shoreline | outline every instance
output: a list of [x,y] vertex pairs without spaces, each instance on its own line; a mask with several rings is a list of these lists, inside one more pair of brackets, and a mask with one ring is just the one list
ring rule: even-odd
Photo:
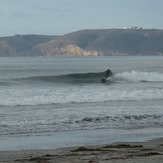
[[159,128],[153,128],[131,129],[101,129],[85,130],[63,131],[54,132],[50,133],[44,133],[29,135],[22,135],[0,136],[0,151],[12,151],[31,150],[38,150],[43,149],[41,150],[52,149],[80,146],[91,145],[97,145],[108,144],[118,142],[143,142],[163,137],[163,131],[161,127]]
[[7,162],[8,163],[31,163],[36,162],[49,163],[53,162],[62,163],[73,163],[71,162],[78,163],[111,163],[115,162],[122,163],[128,162],[133,163],[137,163],[139,162],[144,163],[148,162],[149,163],[162,163],[163,161],[163,138],[158,138],[160,139],[154,139],[149,141],[141,142],[120,142],[108,144],[99,145],[83,146],[74,147],[62,148],[55,149],[37,150],[31,150],[9,151],[0,151],[0,162],[3,163]]

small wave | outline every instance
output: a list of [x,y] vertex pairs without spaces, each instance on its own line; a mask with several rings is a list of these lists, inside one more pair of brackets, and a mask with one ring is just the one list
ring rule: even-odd
[[163,82],[163,75],[162,73],[154,72],[144,72],[132,71],[130,72],[124,72],[115,74],[114,77],[119,81],[134,82]]
[[[62,84],[68,84],[93,83],[100,83],[105,74],[105,72],[98,72],[96,73],[90,72],[86,73],[80,73],[68,74],[53,76],[34,76],[30,77],[13,79],[14,81],[19,82],[41,82],[46,82]],[[162,73],[154,72],[144,72],[132,71],[130,72],[126,72],[116,73],[112,76],[107,79],[106,84],[108,83],[125,82],[163,82],[163,75]]]
[[44,120],[38,119],[38,120],[22,122],[22,123],[19,121],[15,123],[3,124],[0,125],[0,135],[4,135],[25,134],[40,133],[44,132],[44,133],[48,132],[72,130],[90,129],[94,129],[109,128],[113,129],[114,128],[124,128],[128,129],[132,128],[141,128],[148,127],[163,126],[163,115],[157,114],[144,114],[136,115],[132,114],[134,115],[130,115],[104,116],[89,116],[78,118],[71,119],[73,118],[64,119],[60,121],[55,121],[55,119],[51,120]]
[[[92,116],[85,117],[79,120],[76,120],[75,123],[100,123],[105,122],[103,123],[110,122],[118,122],[120,125],[120,122],[127,122],[127,120],[137,123],[138,122],[140,123],[141,121],[145,121],[149,120],[147,121],[151,120],[152,121],[157,120],[159,122],[161,119],[162,121],[163,115],[159,115],[155,114],[152,115],[148,114],[144,114],[142,115],[132,115],[116,116],[115,117],[113,116],[96,117],[90,117]],[[162,124],[163,122],[163,121],[161,122]]]
[[23,82],[27,81],[26,82],[43,82],[60,83],[70,83],[74,84],[77,83],[75,84],[82,83],[97,83],[101,82],[101,78],[103,77],[105,73],[103,72],[99,72],[95,73],[89,72],[91,73],[79,73],[69,74],[53,76],[36,76],[24,78],[19,78],[14,80],[18,80]]
[[163,115],[157,114],[143,114],[139,115],[126,115],[108,116],[94,117],[90,116],[84,117],[80,119],[76,120],[73,122],[71,121],[66,123],[75,124],[77,125],[75,126],[80,126],[82,129],[82,127],[87,128],[91,128],[89,127],[96,128],[135,128],[136,127],[141,128],[139,127],[163,126]]
[[3,79],[0,82],[0,86],[21,85],[28,83],[26,84],[33,84],[46,83],[63,84],[79,84],[99,83],[101,82],[101,80],[105,73],[103,72],[99,72],[95,73],[89,72],[91,73],[78,73],[70,74],[60,75],[54,76],[56,75],[46,76],[35,76],[19,78]]

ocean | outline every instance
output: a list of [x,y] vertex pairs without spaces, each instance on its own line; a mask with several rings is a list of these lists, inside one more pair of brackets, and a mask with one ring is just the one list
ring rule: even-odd
[[[148,129],[157,129],[158,133],[154,130],[153,132],[155,137],[162,135],[163,119],[163,57],[159,56],[135,56],[131,57],[127,56],[107,57],[58,57],[12,57],[8,58],[4,57],[0,58],[0,141],[5,143],[0,148],[4,148],[8,141],[13,138],[32,137],[48,136],[60,133],[77,132],[79,137],[81,131],[94,133],[96,131],[117,131],[130,132],[134,133],[137,129],[137,134]],[[108,78],[106,83],[102,83],[101,79],[108,68],[113,72],[113,76]],[[114,140],[122,140],[116,138],[113,133]],[[148,131],[145,136],[150,135]],[[13,143],[9,142],[8,147]],[[98,141],[95,140],[94,145]],[[17,149],[16,146],[12,147]]]

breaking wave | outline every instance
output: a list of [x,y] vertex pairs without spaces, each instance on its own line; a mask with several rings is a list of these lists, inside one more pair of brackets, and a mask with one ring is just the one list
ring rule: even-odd
[[[64,84],[68,83],[68,84],[93,83],[101,83],[101,79],[104,77],[105,73],[106,72],[98,72],[96,73],[90,72],[88,73],[78,73],[61,75],[53,76],[36,76],[21,78],[12,79],[5,81],[7,80],[0,81],[0,85],[5,85],[14,84],[27,83],[32,83],[32,82],[36,83],[41,82],[45,82],[59,84]],[[163,75],[162,73],[154,72],[144,72],[132,71],[130,72],[125,72],[117,73],[113,73],[114,75],[108,78],[106,82],[107,85],[107,83],[126,82],[163,82]]]
[[[103,72],[99,72],[97,73],[82,73],[70,74],[54,76],[37,76],[26,78],[26,80],[39,81],[53,82],[58,83],[56,82],[63,83],[97,83],[101,82],[101,78],[106,74]],[[112,76],[113,77],[108,78],[108,81],[116,82],[121,80],[121,81],[143,82],[163,82],[163,74],[156,72],[144,72],[130,71],[132,72],[127,72],[117,73]]]

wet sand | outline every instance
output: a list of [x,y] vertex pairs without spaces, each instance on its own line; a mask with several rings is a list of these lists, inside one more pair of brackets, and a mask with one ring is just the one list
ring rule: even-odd
[[145,162],[152,163],[163,163],[163,140],[162,138],[160,139],[156,139],[151,141],[145,142],[119,143],[107,144],[103,145],[89,146],[82,146],[78,147],[64,148],[48,150],[32,150],[10,151],[0,151],[0,163],[147,163]]

